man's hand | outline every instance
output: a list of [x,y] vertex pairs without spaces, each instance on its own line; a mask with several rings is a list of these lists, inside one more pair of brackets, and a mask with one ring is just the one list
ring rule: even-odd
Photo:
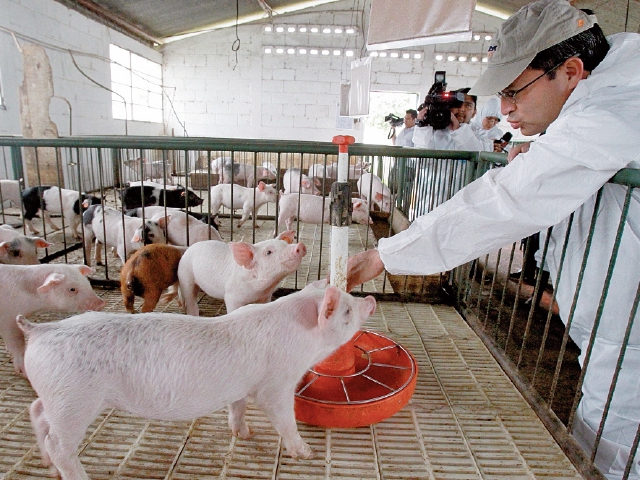
[[381,260],[377,249],[371,249],[349,257],[347,268],[347,292],[350,292],[354,287],[372,279],[381,274],[385,269],[384,265]]
[[451,116],[451,120],[450,127],[452,131],[454,131],[460,128],[460,123],[458,119],[454,113],[452,111]]
[[526,143],[518,144],[512,147],[508,154],[508,158],[507,159],[509,163],[519,154],[528,152],[530,147],[531,142],[524,142]]
[[424,107],[424,108],[418,111],[417,120],[418,121],[423,121],[428,110],[428,107]]

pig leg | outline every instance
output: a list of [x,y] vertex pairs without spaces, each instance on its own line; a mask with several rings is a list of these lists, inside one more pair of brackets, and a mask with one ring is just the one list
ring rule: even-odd
[[43,415],[49,422],[49,431],[44,440],[44,445],[47,453],[63,479],[88,480],[88,477],[77,455],[77,448],[84,437],[87,429],[100,412],[98,402],[94,405],[84,402],[92,400],[79,391],[67,392],[70,397],[58,398],[56,402],[62,402],[62,405],[44,403]]
[[231,430],[233,435],[243,439],[249,439],[252,433],[246,423],[245,415],[247,404],[246,399],[242,399],[229,405],[229,427]]
[[141,312],[144,313],[152,312],[157,304],[162,294],[163,289],[156,286],[152,286],[146,285],[144,293],[144,301],[141,308]]
[[4,340],[6,348],[13,360],[14,368],[16,373],[25,376],[24,364],[25,340],[24,335],[18,326],[14,318],[10,319],[5,318],[0,320],[0,336]]
[[123,303],[128,313],[135,313],[135,309],[134,305],[135,301],[135,297],[134,293],[129,290],[123,282],[121,288],[121,292],[123,296]]
[[95,244],[95,252],[94,256],[96,265],[103,265],[102,260],[102,246],[101,241],[100,243],[96,237]]
[[50,469],[50,475],[54,477],[60,476],[57,470],[53,465],[50,457],[45,447],[45,439],[49,432],[50,425],[44,415],[44,411],[41,399],[37,398],[31,405],[29,411],[32,425],[41,455],[42,463]]
[[25,217],[24,222],[25,224],[31,233],[35,234],[39,234],[39,232],[34,226],[31,220],[26,218]]
[[243,213],[241,218],[237,225],[238,229],[239,228],[252,216],[252,208],[253,207],[249,206],[245,208],[243,208]]
[[294,411],[294,393],[292,389],[283,388],[279,385],[280,388],[260,393],[260,397],[255,399],[259,402],[260,408],[266,413],[274,427],[281,437],[288,452],[295,459],[301,457],[306,459],[314,457],[314,452],[301,437],[298,431]]
[[199,287],[189,278],[181,281],[180,286],[180,292],[182,297],[182,301],[186,309],[186,313],[189,315],[199,316],[199,308],[196,300]]
[[[168,287],[167,291],[161,295],[160,299],[160,303],[168,303],[178,296],[179,283],[177,282],[172,285]],[[178,302],[181,307],[183,306],[181,301],[179,300]]]
[[43,218],[45,223],[50,226],[50,228],[54,231],[60,230],[60,227],[59,227],[52,222],[49,212],[45,211],[43,211]]

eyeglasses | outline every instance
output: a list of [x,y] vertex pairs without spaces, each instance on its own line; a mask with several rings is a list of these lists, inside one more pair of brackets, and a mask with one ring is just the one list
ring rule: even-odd
[[568,58],[551,68],[545,71],[540,75],[519,89],[515,90],[505,91],[500,91],[495,94],[501,99],[505,100],[514,105],[516,104],[516,95],[524,90],[533,84],[541,78],[546,75],[552,72],[562,65]]

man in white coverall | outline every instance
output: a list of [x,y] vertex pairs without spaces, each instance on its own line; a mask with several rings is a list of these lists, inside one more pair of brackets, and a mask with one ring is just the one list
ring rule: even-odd
[[[386,271],[395,274],[426,275],[446,271],[553,225],[546,265],[555,283],[570,214],[575,212],[560,280],[555,287],[561,318],[568,323],[598,190],[604,185],[593,240],[569,333],[581,350],[580,360],[582,367],[595,322],[627,188],[606,182],[623,167],[640,168],[640,34],[622,33],[605,38],[594,17],[571,6],[567,0],[542,0],[529,4],[503,23],[489,52],[488,68],[469,93],[482,95],[497,94],[501,97],[501,110],[513,128],[520,129],[524,135],[547,134],[510,152],[511,161],[507,167],[491,170],[431,212],[416,219],[408,229],[392,237],[380,240],[377,249],[352,256],[349,261],[348,290]],[[588,453],[592,451],[640,279],[640,192],[633,190],[628,217],[589,362],[572,432]],[[636,318],[597,452],[596,465],[610,480],[622,477],[640,419],[640,321]],[[635,456],[630,478],[640,478],[640,451]]]

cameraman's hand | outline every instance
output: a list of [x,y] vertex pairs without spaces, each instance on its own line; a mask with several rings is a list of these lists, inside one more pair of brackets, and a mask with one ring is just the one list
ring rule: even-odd
[[452,111],[451,113],[451,122],[450,127],[452,131],[454,131],[460,128],[460,123],[458,119],[454,113]]
[[418,121],[423,121],[428,110],[428,107],[426,107],[418,111],[417,120]]

